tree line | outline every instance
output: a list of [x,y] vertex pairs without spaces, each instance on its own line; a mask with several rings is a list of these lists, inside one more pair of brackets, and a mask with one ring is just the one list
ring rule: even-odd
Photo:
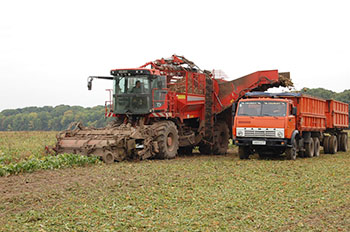
[[332,99],[344,102],[350,104],[350,89],[346,90],[342,91],[344,92],[337,93],[333,91],[322,88],[303,88],[300,93],[304,93],[309,95],[314,96],[325,99]]
[[71,122],[81,121],[85,126],[104,127],[108,120],[104,116],[105,109],[104,106],[98,106],[85,108],[80,106],[59,105],[55,107],[48,106],[40,107],[27,107],[19,109],[11,109],[0,111],[0,131],[29,131],[38,130],[47,131],[51,130],[58,131],[66,129]]
[[[110,119],[106,119],[104,116],[105,107],[103,106],[88,107],[86,108],[79,106],[60,105],[55,107],[48,106],[40,107],[27,107],[19,109],[11,109],[0,111],[0,131],[31,131],[35,130],[50,131],[48,130],[60,131],[66,129],[71,122],[81,121],[85,126],[100,127],[104,127]],[[303,88],[300,92],[325,99],[333,99],[345,102],[350,104],[350,89],[339,93],[333,92],[333,91],[321,88],[315,88],[311,89],[307,88]]]

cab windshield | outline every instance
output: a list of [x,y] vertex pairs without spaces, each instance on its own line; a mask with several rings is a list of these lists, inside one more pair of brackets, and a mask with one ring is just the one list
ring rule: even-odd
[[286,104],[285,102],[273,101],[249,101],[245,102],[240,102],[239,107],[237,115],[242,116],[286,116]]
[[132,77],[121,77],[115,80],[115,93],[118,94],[149,94],[150,92],[149,80],[148,80],[147,76],[139,76],[135,77],[131,76]]

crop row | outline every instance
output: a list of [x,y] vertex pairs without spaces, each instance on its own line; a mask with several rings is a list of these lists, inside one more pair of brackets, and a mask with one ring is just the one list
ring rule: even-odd
[[94,156],[89,157],[71,154],[61,154],[56,156],[45,156],[41,158],[34,157],[28,160],[23,160],[17,163],[4,164],[0,164],[0,176],[3,176],[27,172],[32,172],[36,170],[55,169],[66,167],[79,166],[83,166],[88,164],[92,164],[100,162],[98,157]]

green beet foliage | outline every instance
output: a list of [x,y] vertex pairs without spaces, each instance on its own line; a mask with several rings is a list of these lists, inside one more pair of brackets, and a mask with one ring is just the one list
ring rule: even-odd
[[21,161],[17,163],[13,163],[5,164],[0,161],[0,176],[3,176],[28,172],[32,172],[38,170],[56,169],[69,167],[76,166],[82,166],[90,164],[94,164],[100,162],[99,157],[93,156],[90,157],[72,154],[62,154],[55,156],[45,156],[41,158],[34,157],[30,159]]

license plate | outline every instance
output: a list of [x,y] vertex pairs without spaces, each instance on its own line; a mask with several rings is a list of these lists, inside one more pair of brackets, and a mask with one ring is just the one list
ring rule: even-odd
[[252,143],[254,145],[266,145],[266,141],[257,140],[253,140]]

